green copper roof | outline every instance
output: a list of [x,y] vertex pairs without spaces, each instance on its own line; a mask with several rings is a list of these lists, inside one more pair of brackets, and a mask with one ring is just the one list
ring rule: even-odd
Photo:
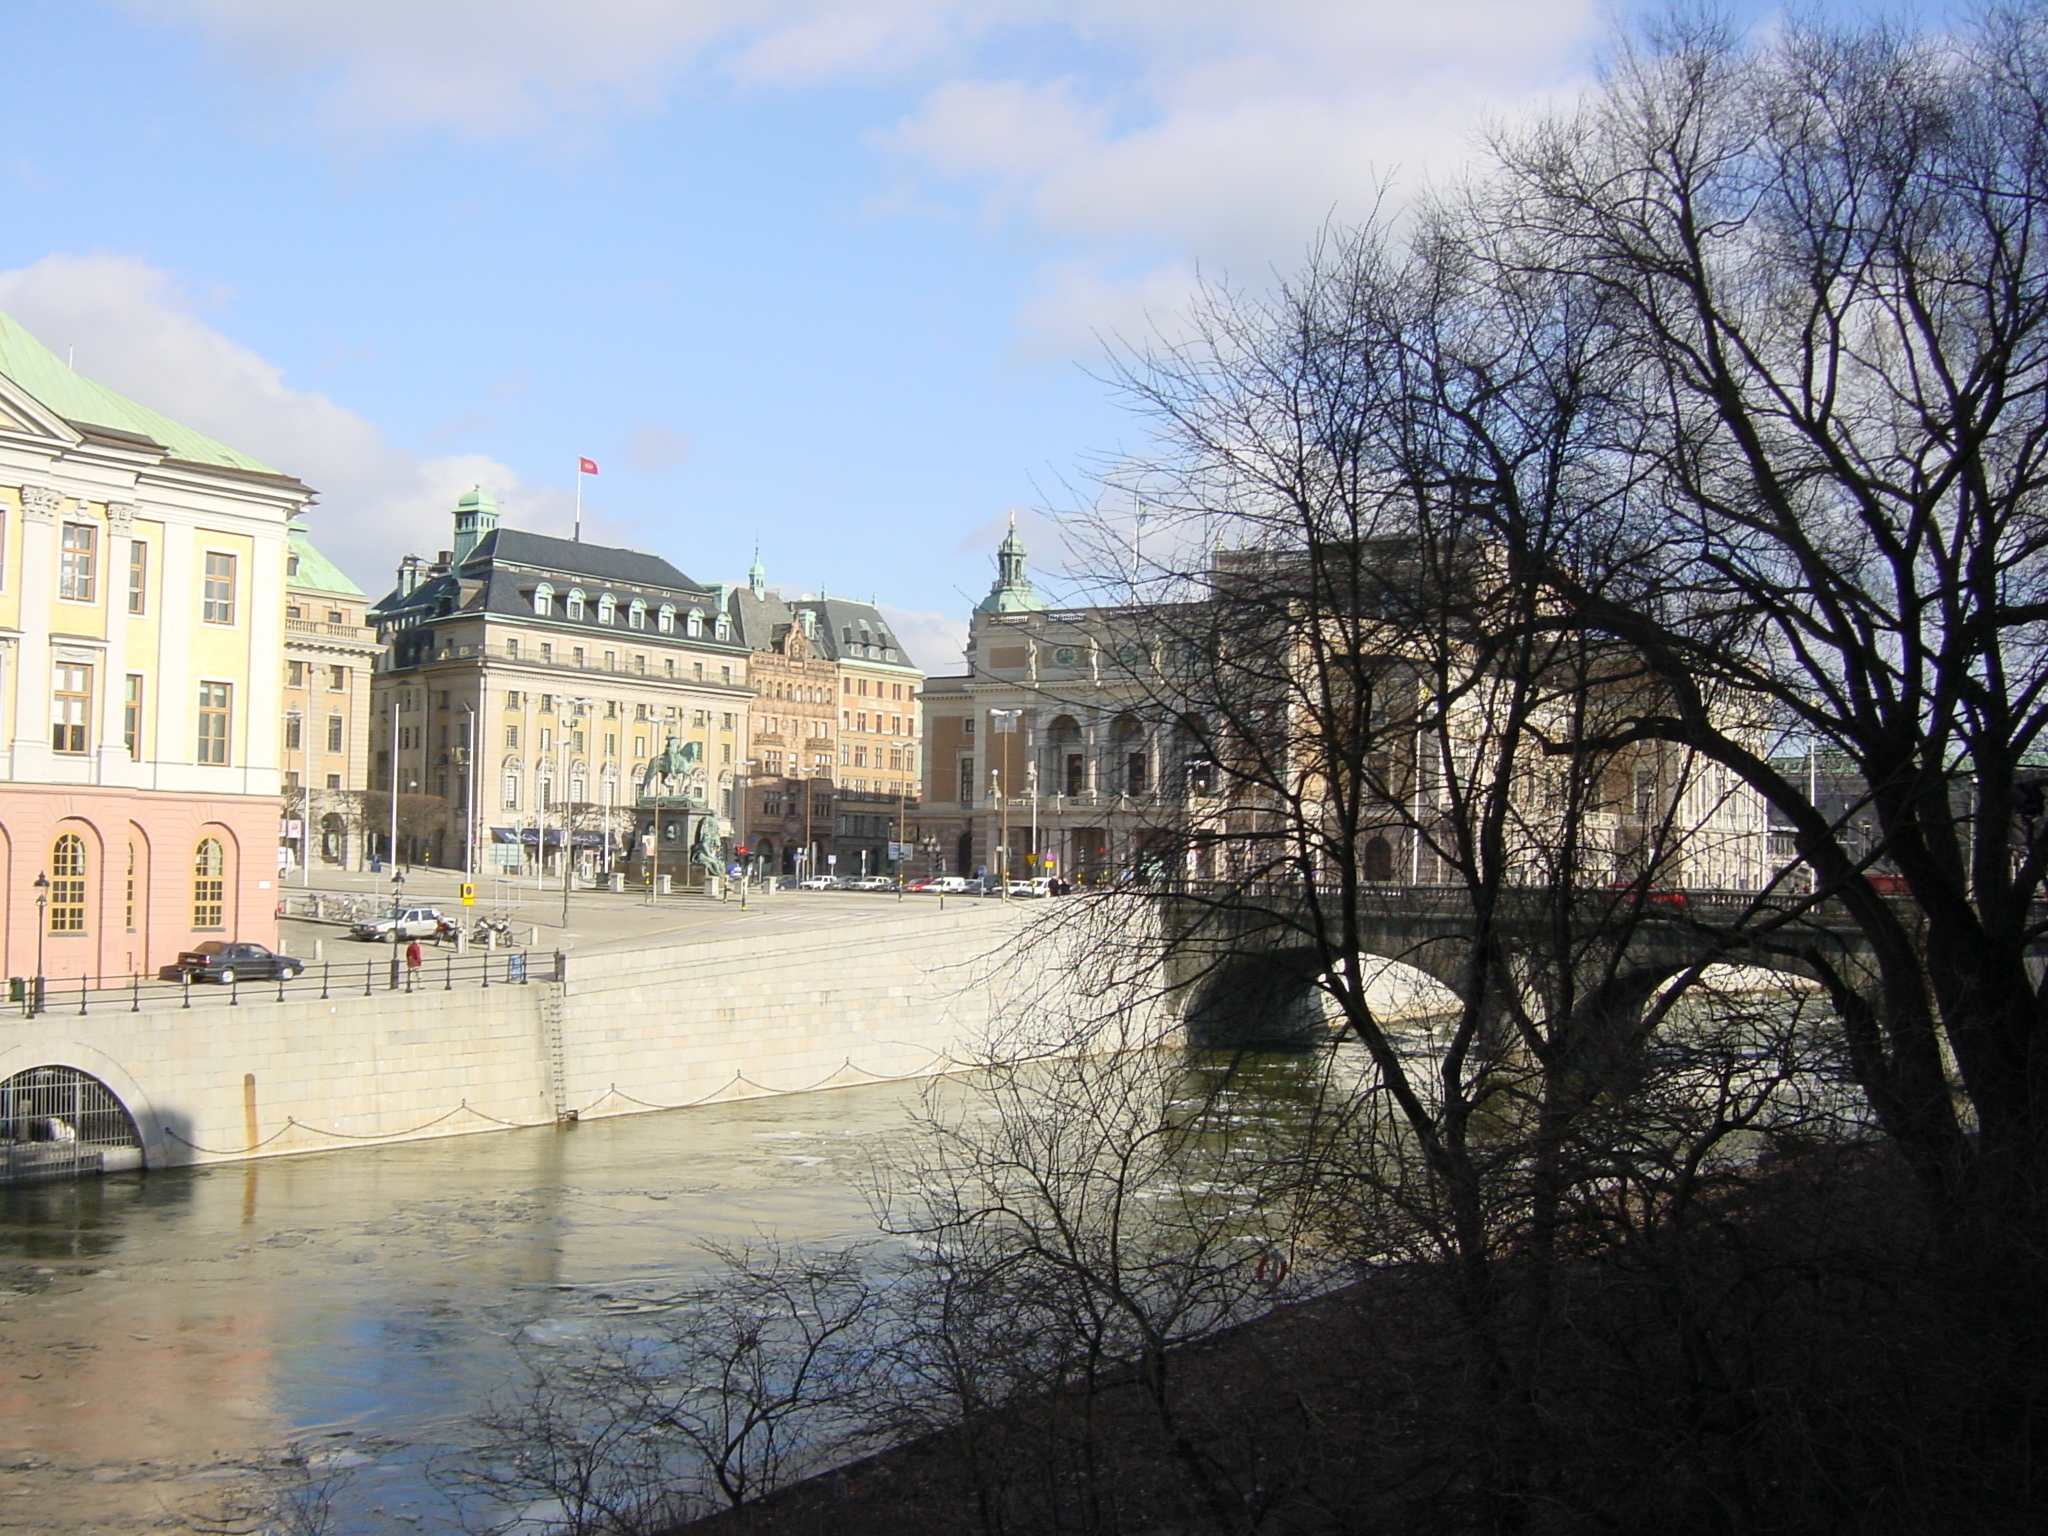
[[1035,591],[1025,569],[1026,551],[1016,531],[1015,520],[1012,516],[1008,533],[998,551],[998,575],[988,594],[976,607],[976,613],[999,614],[1045,611],[1046,603]]
[[297,561],[287,579],[288,586],[360,598],[366,594],[323,555],[308,540],[303,522],[295,519],[289,525],[289,555]]
[[0,312],[0,372],[58,416],[80,426],[95,426],[142,436],[166,448],[174,459],[270,474],[279,473],[269,465],[218,442],[73,371],[7,314]]

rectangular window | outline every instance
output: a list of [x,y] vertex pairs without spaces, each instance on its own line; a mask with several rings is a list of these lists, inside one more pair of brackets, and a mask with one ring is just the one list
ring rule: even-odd
[[644,654],[636,653],[633,658],[633,670],[636,675],[646,676],[647,668],[647,658]]
[[542,727],[539,732],[539,750],[544,753],[552,750],[552,731],[546,727]]
[[327,724],[327,741],[326,750],[330,753],[338,753],[344,750],[344,718],[336,715],[329,717]]
[[604,737],[604,755],[609,758],[617,756],[617,734],[607,732]]
[[603,654],[603,668],[607,671],[617,671],[617,652],[607,649]]
[[543,664],[552,664],[553,658],[553,647],[551,642],[540,642],[540,659]]
[[286,683],[288,687],[296,688],[303,687],[305,682],[305,662],[294,660],[286,663]]
[[664,658],[665,675],[673,680],[677,675],[676,662],[674,658]]
[[505,748],[514,749],[518,748],[519,728],[518,724],[510,724],[505,727]]
[[285,750],[292,752],[302,751],[302,717],[293,713],[285,718]]
[[88,603],[96,601],[96,560],[97,526],[92,524],[64,523],[61,530],[60,541],[59,597],[65,600]]
[[141,615],[146,612],[148,544],[138,539],[130,541],[128,569],[127,612],[132,615]]
[[508,658],[514,660],[519,659],[520,651],[520,642],[516,637],[506,639],[506,653]]
[[586,663],[586,655],[585,648],[579,646],[572,648],[572,665],[578,668],[583,668]]
[[84,754],[88,751],[92,677],[92,668],[87,665],[59,662],[53,668],[52,724],[52,750],[59,753]]
[[646,737],[636,735],[633,739],[633,752],[636,759],[646,757]]
[[516,774],[506,773],[503,778],[502,808],[508,810],[519,810],[519,779]]
[[199,687],[196,751],[196,761],[203,765],[225,765],[229,762],[231,689],[230,684],[218,682],[202,682]]
[[958,802],[963,806],[970,806],[974,803],[975,779],[975,759],[971,757],[961,757],[958,764]]
[[701,661],[693,663],[693,670],[694,680],[701,682],[705,680],[705,664]]
[[349,670],[346,666],[336,665],[330,667],[329,687],[330,691],[347,691],[349,684]]
[[138,674],[129,674],[125,677],[123,707],[123,735],[124,745],[133,759],[139,760],[141,756],[142,709],[144,678]]
[[202,589],[202,618],[204,622],[231,626],[235,621],[235,577],[236,557],[229,553],[210,551],[204,554]]

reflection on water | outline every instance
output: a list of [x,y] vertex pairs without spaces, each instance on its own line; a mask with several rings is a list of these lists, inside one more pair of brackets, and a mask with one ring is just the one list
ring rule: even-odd
[[792,1240],[830,1242],[872,1232],[859,1178],[876,1143],[898,1129],[917,1087],[886,1085],[538,1130],[71,1184],[0,1188],[0,1531],[132,1531],[219,1489],[264,1448],[322,1436],[375,1448],[350,1494],[438,1526],[446,1514],[418,1478],[419,1457],[457,1437],[461,1423],[509,1373],[511,1340],[595,1320],[630,1296],[664,1293],[701,1268],[700,1240],[741,1240],[768,1228]]
[[[70,1184],[0,1188],[0,1532],[121,1533],[214,1508],[269,1453],[296,1441],[357,1468],[342,1495],[341,1532],[450,1529],[449,1511],[422,1474],[428,1456],[464,1442],[467,1418],[514,1375],[514,1346],[583,1340],[706,1271],[702,1241],[739,1242],[769,1230],[788,1241],[830,1243],[874,1234],[862,1178],[876,1149],[905,1131],[922,1086],[893,1084],[607,1120],[564,1127]],[[1364,1067],[1354,1051],[1188,1056],[1176,1100],[1263,1135],[1308,1122],[1334,1085],[1340,1097]]]

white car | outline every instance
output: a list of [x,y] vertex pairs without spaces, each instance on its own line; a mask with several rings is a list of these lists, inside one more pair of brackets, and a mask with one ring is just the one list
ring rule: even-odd
[[941,876],[932,880],[922,888],[927,892],[934,892],[940,894],[969,894],[979,889],[979,883],[970,878],[961,876]]
[[836,877],[828,875],[821,875],[807,878],[799,882],[799,888],[806,890],[830,890],[838,888],[839,882]]

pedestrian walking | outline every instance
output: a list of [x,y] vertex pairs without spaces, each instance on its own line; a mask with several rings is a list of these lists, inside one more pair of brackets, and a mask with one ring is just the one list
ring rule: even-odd
[[423,953],[419,941],[415,938],[408,943],[405,954],[409,980],[412,975],[416,973],[423,962]]

